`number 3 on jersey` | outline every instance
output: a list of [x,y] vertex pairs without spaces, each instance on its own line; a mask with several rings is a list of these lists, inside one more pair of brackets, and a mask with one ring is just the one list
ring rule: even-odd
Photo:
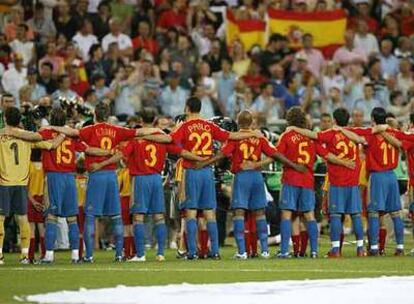
[[298,163],[301,164],[307,164],[310,162],[311,158],[309,153],[306,148],[309,147],[309,142],[301,142],[300,144],[299,142],[298,150],[299,156],[297,160]]
[[157,162],[156,151],[156,146],[151,144],[150,144],[145,147],[145,151],[149,152],[149,158],[146,157],[145,160],[145,164],[149,167],[154,167]]
[[189,137],[190,142],[191,141],[195,141],[194,148],[193,146],[192,153],[193,153],[197,155],[202,155],[207,156],[212,155],[212,151],[211,147],[212,143],[212,138],[211,134],[207,132],[203,132],[201,135],[197,133],[191,133]]

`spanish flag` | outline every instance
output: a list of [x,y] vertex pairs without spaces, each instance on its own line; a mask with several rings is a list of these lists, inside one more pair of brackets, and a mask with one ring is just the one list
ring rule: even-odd
[[277,10],[269,8],[268,10],[269,22],[269,29],[270,33],[279,33],[288,37],[291,49],[301,47],[301,37],[306,33],[312,34],[314,39],[314,46],[323,50],[334,48],[336,48],[344,43],[344,33],[346,29],[346,23],[347,21],[345,12],[342,10],[338,10],[322,12],[310,12],[306,13]]
[[267,41],[266,32],[266,22],[259,20],[237,20],[231,10],[227,10],[226,17],[226,40],[228,45],[231,45],[233,41],[239,39],[242,43],[246,51],[249,51],[254,45],[258,45],[263,48],[265,47]]

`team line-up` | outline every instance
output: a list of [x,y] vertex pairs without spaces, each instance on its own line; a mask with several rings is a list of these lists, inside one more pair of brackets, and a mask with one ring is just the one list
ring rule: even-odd
[[[67,219],[72,262],[94,263],[93,255],[96,217],[107,216],[111,218],[115,248],[115,261],[124,262],[124,244],[120,197],[116,171],[118,161],[124,159],[131,177],[131,198],[130,211],[133,221],[133,230],[136,255],[127,261],[140,262],[146,261],[144,215],[153,215],[157,245],[156,261],[165,261],[164,250],[167,235],[164,194],[161,174],[168,152],[182,157],[179,192],[180,208],[184,210],[187,253],[183,256],[189,260],[197,259],[197,211],[203,211],[210,243],[209,257],[220,260],[218,231],[215,214],[217,204],[213,170],[211,165],[226,157],[231,159],[231,170],[234,175],[232,186],[233,231],[237,247],[236,259],[247,259],[245,239],[245,211],[250,211],[254,215],[262,258],[270,258],[265,210],[267,203],[264,180],[261,171],[263,166],[276,160],[283,164],[282,187],[279,206],[282,211],[280,224],[281,242],[278,258],[290,258],[289,245],[292,235],[292,220],[299,214],[305,219],[310,245],[310,258],[318,257],[318,228],[314,213],[315,201],[313,169],[317,154],[327,162],[329,182],[328,195],[331,247],[328,257],[339,257],[343,214],[351,215],[356,241],[356,256],[365,256],[360,183],[361,170],[365,170],[369,179],[368,202],[368,255],[375,256],[379,254],[378,240],[381,217],[388,213],[393,221],[396,246],[395,255],[404,255],[404,227],[400,212],[401,204],[397,179],[393,171],[398,164],[400,147],[407,151],[409,171],[414,171],[414,135],[390,128],[386,124],[386,111],[382,108],[372,109],[372,128],[347,128],[350,116],[346,109],[340,108],[333,112],[335,127],[319,133],[309,130],[305,113],[298,107],[290,108],[286,117],[288,126],[275,147],[256,130],[252,130],[253,116],[248,110],[238,114],[238,132],[229,132],[209,121],[200,118],[201,100],[192,96],[185,104],[186,120],[168,135],[151,126],[156,116],[153,110],[145,110],[141,113],[144,126],[139,129],[129,129],[107,123],[110,111],[108,105],[98,104],[94,114],[95,124],[77,130],[66,126],[66,113],[61,109],[53,109],[50,118],[51,126],[36,132],[31,132],[20,129],[21,115],[17,108],[8,108],[5,112],[6,126],[0,133],[0,265],[5,263],[2,251],[5,217],[14,214],[20,228],[21,264],[29,264],[30,227],[28,220],[28,186],[31,148],[42,148],[42,165],[46,175],[45,198],[47,202],[45,240],[46,252],[40,263],[47,264],[54,262],[54,245],[56,240],[58,216]],[[78,206],[76,171],[76,154],[84,151],[88,177],[85,204],[81,210]],[[84,240],[86,255],[81,260],[78,249]],[[223,142],[221,149],[214,155],[213,141]],[[367,157],[363,164],[360,158],[361,148]],[[77,218],[81,216],[83,220],[78,226]]]

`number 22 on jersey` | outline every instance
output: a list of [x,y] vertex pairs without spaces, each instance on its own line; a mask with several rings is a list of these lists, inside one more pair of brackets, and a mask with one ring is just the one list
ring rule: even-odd
[[201,135],[197,133],[194,132],[190,134],[189,139],[190,141],[194,142],[194,147],[193,145],[192,153],[196,154],[197,155],[202,155],[207,156],[212,155],[212,136],[211,134],[207,132],[203,132]]

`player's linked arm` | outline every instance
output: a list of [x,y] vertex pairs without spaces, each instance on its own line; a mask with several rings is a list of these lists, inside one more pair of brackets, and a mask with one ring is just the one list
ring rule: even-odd
[[149,135],[154,135],[152,134],[158,133],[165,134],[165,132],[158,128],[141,128],[136,130],[136,135],[137,137],[141,137]]
[[167,144],[172,142],[172,137],[168,135],[164,134],[154,134],[150,135],[147,135],[140,137],[142,139],[154,142],[161,143],[167,143]]
[[183,150],[180,154],[180,156],[188,160],[198,162],[202,162],[206,161],[206,159],[190,152],[186,150]]
[[387,142],[393,146],[397,148],[402,148],[402,142],[398,139],[392,135],[386,132],[382,132],[380,133]]
[[332,153],[328,153],[325,158],[326,158],[326,160],[334,164],[338,165],[343,166],[350,169],[355,169],[355,162],[350,160],[342,159],[341,159],[337,157],[333,154]]
[[213,164],[226,157],[223,152],[218,152],[216,155],[206,160],[198,161],[195,166],[195,167],[199,169]]
[[19,128],[5,128],[4,130],[4,134],[16,138],[26,141],[35,142],[41,141],[43,140],[42,136],[38,133],[24,130]]
[[85,151],[86,154],[94,156],[110,156],[114,155],[115,151],[116,150],[107,150],[95,147],[88,147]]
[[118,152],[108,159],[98,163],[92,163],[90,167],[92,169],[89,171],[93,172],[97,171],[105,167],[106,166],[119,162],[122,158],[123,157],[121,152]]
[[230,140],[240,141],[241,140],[247,139],[253,137],[259,138],[263,137],[263,134],[259,131],[261,130],[253,130],[255,131],[245,132],[230,132],[229,137]]
[[286,157],[281,153],[279,152],[277,152],[272,155],[272,159],[273,159],[280,162],[285,165],[290,167],[297,171],[304,173],[305,172],[309,169],[306,168],[306,166],[293,162]]
[[292,130],[302,135],[311,139],[317,139],[318,137],[317,132],[312,131],[308,129],[301,128],[293,126],[289,126],[286,130],[287,131]]
[[50,126],[51,129],[57,132],[65,135],[71,137],[78,137],[79,135],[79,130],[72,128],[71,128],[67,126]]
[[58,148],[64,140],[65,139],[65,135],[61,134],[60,134],[57,136],[53,138],[55,139],[51,140],[52,148],[53,150]]
[[334,129],[341,131],[347,138],[356,143],[361,144],[366,144],[366,139],[363,137],[358,135],[350,130],[349,130],[345,128],[337,127]]

